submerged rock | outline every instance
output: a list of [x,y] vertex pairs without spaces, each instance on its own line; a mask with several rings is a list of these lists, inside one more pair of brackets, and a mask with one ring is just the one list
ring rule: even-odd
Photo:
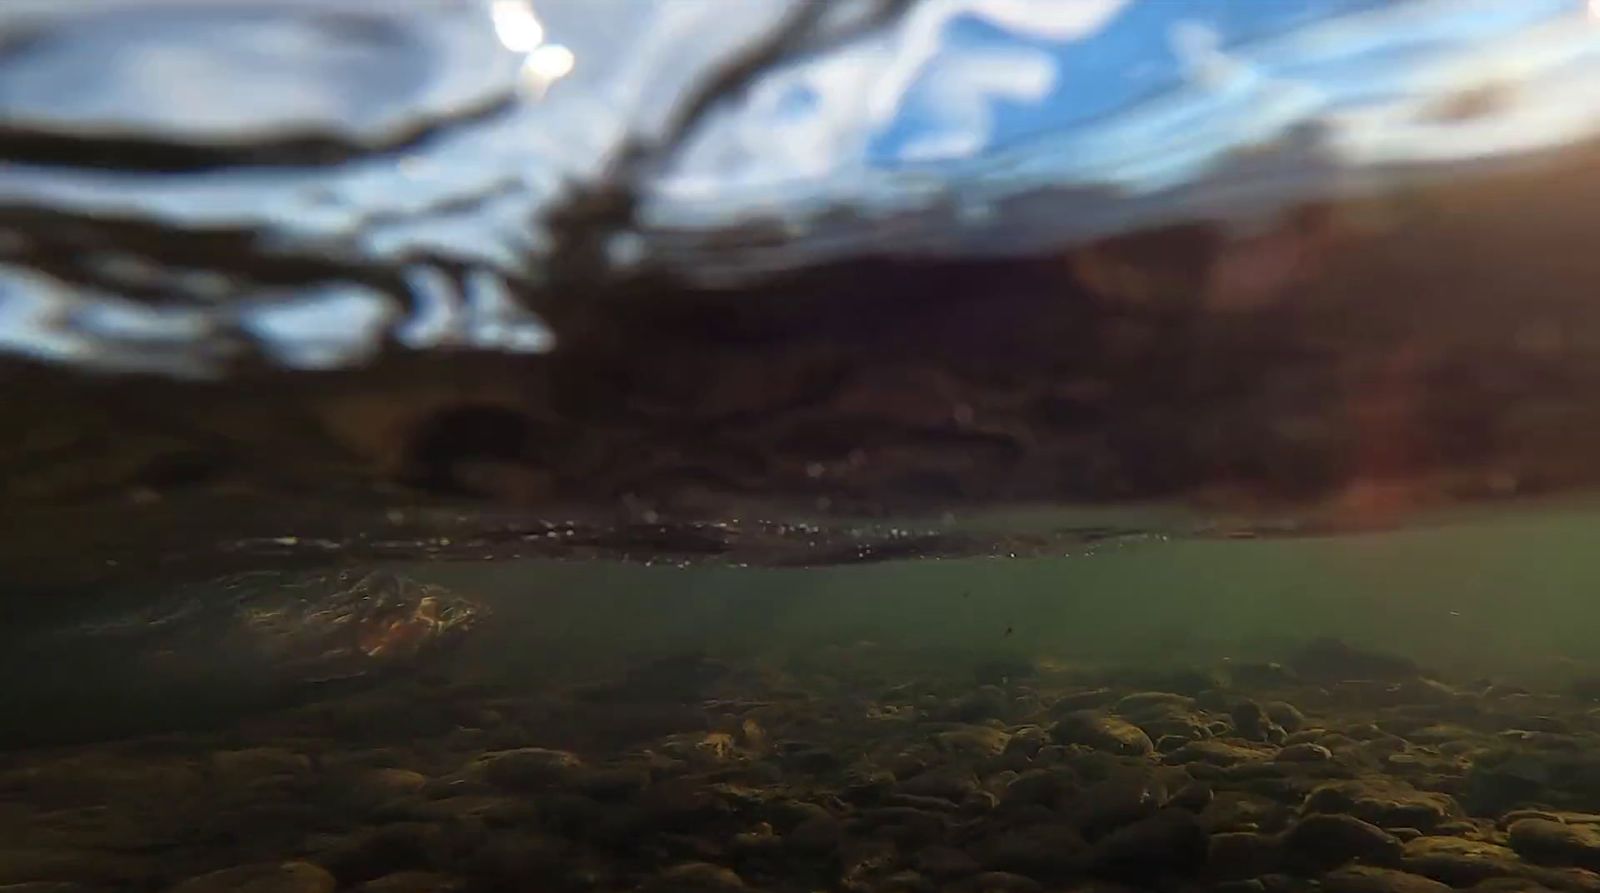
[[1175,809],[1165,809],[1146,819],[1113,831],[1096,841],[1093,848],[1092,861],[1097,871],[1121,878],[1141,878],[1192,871],[1207,862],[1208,836],[1192,812]]
[[1231,743],[1217,740],[1206,740],[1192,742],[1175,751],[1167,757],[1169,762],[1196,763],[1225,767],[1266,760],[1273,756],[1273,752],[1264,748]]
[[1303,808],[1309,813],[1345,813],[1384,827],[1407,827],[1428,830],[1448,818],[1458,817],[1462,813],[1450,795],[1420,791],[1401,781],[1377,777],[1359,780],[1332,782],[1319,786],[1308,795]]
[[242,866],[223,870],[189,879],[169,889],[167,893],[291,893],[332,893],[337,886],[334,877],[318,866],[303,861]]
[[1400,871],[1369,866],[1349,866],[1322,876],[1322,887],[1329,893],[1451,893],[1450,887],[1437,881]]
[[1154,753],[1154,744],[1146,733],[1137,726],[1125,720],[1091,711],[1080,711],[1065,715],[1052,730],[1052,736],[1058,744],[1079,744],[1117,754],[1144,756]]
[[1283,842],[1286,850],[1297,862],[1314,867],[1331,867],[1356,859],[1379,863],[1392,863],[1398,860],[1402,850],[1400,841],[1377,826],[1348,815],[1319,814],[1305,817],[1284,835]]
[[157,679],[192,680],[223,675],[265,685],[308,685],[382,675],[418,667],[476,628],[489,611],[483,604],[445,588],[386,572],[343,571],[294,575],[266,572],[240,574],[179,590],[144,610],[102,621],[81,624],[52,636],[53,645],[67,650],[79,645],[130,658],[119,671]]
[[479,778],[496,786],[516,790],[540,790],[550,786],[577,782],[582,778],[583,764],[575,755],[562,751],[533,747],[485,753],[473,760],[464,770],[468,778]]
[[354,889],[358,893],[456,893],[466,889],[466,881],[447,875],[423,871],[402,871],[368,881]]
[[1589,827],[1540,818],[1524,818],[1511,823],[1507,832],[1511,848],[1527,860],[1546,865],[1574,865],[1591,869],[1600,869],[1600,833]]
[[1402,867],[1412,873],[1425,876],[1454,886],[1467,887],[1492,878],[1517,876],[1525,873],[1526,867],[1512,849],[1487,842],[1440,836],[1436,837],[1420,837],[1407,843],[1403,852]]
[[1207,871],[1215,877],[1234,879],[1252,878],[1276,869],[1281,861],[1282,855],[1279,841],[1272,835],[1241,831],[1212,834],[1208,840]]
[[1267,710],[1254,701],[1245,700],[1237,704],[1230,712],[1236,733],[1247,740],[1261,742],[1283,743],[1287,735],[1286,730],[1271,719]]
[[1327,762],[1333,760],[1333,754],[1328,748],[1316,743],[1304,742],[1290,745],[1282,749],[1275,755],[1274,760],[1278,762],[1291,763],[1312,763]]
[[1558,756],[1507,748],[1488,752],[1474,759],[1466,777],[1463,803],[1474,812],[1494,814],[1540,800],[1546,794],[1557,777],[1568,774],[1562,764],[1571,761]]
[[1306,717],[1296,706],[1284,701],[1272,701],[1264,705],[1268,717],[1275,723],[1283,728],[1286,733],[1292,734],[1301,731],[1306,725]]
[[1039,878],[1048,879],[1069,876],[1081,870],[1087,862],[1088,854],[1087,846],[1076,829],[1066,825],[1035,825],[1002,832],[980,848],[980,860],[984,867]]
[[709,863],[697,862],[680,864],[664,871],[645,885],[643,889],[655,893],[720,893],[743,890],[747,887],[738,874],[727,868]]

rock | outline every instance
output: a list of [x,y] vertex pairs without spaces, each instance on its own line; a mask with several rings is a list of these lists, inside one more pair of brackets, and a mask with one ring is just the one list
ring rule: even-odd
[[1171,797],[1168,805],[1196,812],[1200,812],[1207,808],[1214,799],[1214,788],[1209,782],[1193,781],[1180,787]]
[[1183,734],[1163,734],[1155,738],[1155,745],[1157,752],[1165,755],[1175,752],[1199,737],[1206,737]]
[[927,744],[919,744],[905,748],[883,762],[884,766],[899,779],[906,779],[929,770],[937,766],[946,766],[947,762],[937,749]]
[[307,848],[312,860],[346,883],[374,878],[403,869],[418,869],[426,867],[424,851],[429,834],[433,832],[434,826],[420,822],[404,821],[389,821],[381,825],[358,828],[339,835],[332,835],[315,841]]
[[1075,772],[1066,766],[1029,770],[1018,775],[1003,789],[1002,804],[1008,806],[1027,804],[1037,804],[1055,808],[1063,805],[1064,800],[1079,789],[1079,783]]
[[1208,842],[1207,865],[1208,872],[1214,877],[1234,879],[1251,878],[1276,870],[1283,859],[1279,843],[1273,836],[1250,832],[1226,832],[1211,835]]
[[1143,730],[1125,720],[1089,711],[1081,711],[1064,716],[1053,728],[1052,737],[1058,744],[1079,744],[1116,754],[1144,756],[1154,753],[1154,744]]
[[571,845],[564,839],[550,835],[520,829],[515,833],[494,836],[478,848],[464,863],[466,872],[476,877],[497,879],[503,882],[516,883],[532,877],[554,877],[570,860]]
[[794,799],[779,799],[767,802],[760,806],[759,815],[781,830],[788,831],[808,820],[815,818],[833,818],[827,808],[818,803]]
[[189,879],[169,888],[167,893],[333,893],[337,885],[333,876],[318,866],[303,862],[285,862],[248,865],[225,869]]
[[1165,761],[1169,763],[1199,763],[1223,767],[1268,760],[1275,754],[1272,750],[1262,747],[1254,747],[1217,740],[1205,740],[1192,742],[1168,755]]
[[509,824],[529,820],[537,816],[537,808],[525,798],[495,793],[483,794],[465,794],[437,799],[409,802],[404,805],[404,815],[409,818],[433,820],[474,820],[497,824]]
[[1284,873],[1275,873],[1264,875],[1259,879],[1263,884],[1266,893],[1309,893],[1318,889],[1315,883]]
[[534,747],[484,753],[468,764],[463,771],[467,777],[480,779],[496,786],[518,791],[536,791],[580,779],[582,763],[575,755],[563,751]]
[[126,855],[97,850],[44,847],[13,848],[0,843],[0,871],[0,885],[36,881],[78,882],[118,884],[146,875],[151,867],[146,860]]
[[1388,865],[1397,861],[1403,851],[1400,841],[1377,826],[1348,815],[1338,814],[1312,814],[1304,817],[1286,832],[1282,842],[1288,855],[1297,862],[1311,867],[1328,868],[1356,859]]
[[712,820],[727,811],[727,806],[699,781],[692,778],[671,778],[654,783],[639,795],[637,805],[642,811],[642,820],[651,827],[666,831],[690,830],[699,823]]
[[1333,753],[1327,748],[1319,744],[1307,742],[1286,746],[1275,755],[1274,760],[1278,762],[1291,763],[1318,763],[1332,761]]
[[809,856],[820,856],[830,854],[839,846],[842,830],[840,822],[830,814],[823,812],[804,819],[785,835],[783,839],[785,846],[796,853]]
[[1001,795],[1022,774],[1020,771],[1007,768],[993,773],[981,779],[981,790]]
[[1283,729],[1271,720],[1266,711],[1261,705],[1253,701],[1246,700],[1236,704],[1230,712],[1236,733],[1241,737],[1251,741],[1281,743],[1287,734]]
[[1410,827],[1426,831],[1448,818],[1460,817],[1461,811],[1450,795],[1419,791],[1402,781],[1376,778],[1333,782],[1318,786],[1308,795],[1303,808],[1308,813],[1345,813],[1381,826]]
[[1555,888],[1546,887],[1528,879],[1508,877],[1489,879],[1470,888],[1473,893],[1554,893]]
[[1068,877],[1080,871],[1087,861],[1087,846],[1076,829],[1066,825],[1034,825],[1004,830],[979,848],[979,860],[985,868],[1015,873],[1046,880]]
[[1042,748],[1051,744],[1050,733],[1045,729],[1031,724],[1015,729],[1006,745],[1005,756],[1019,755],[1029,760],[1035,757]]
[[1169,692],[1140,692],[1125,696],[1117,700],[1114,706],[1114,712],[1130,718],[1153,714],[1162,715],[1175,711],[1188,713],[1193,710],[1196,703],[1194,698]]
[[1303,713],[1292,704],[1284,701],[1272,701],[1264,705],[1268,716],[1272,721],[1284,729],[1286,733],[1292,734],[1300,731],[1306,727],[1306,719]]
[[979,790],[970,793],[960,801],[958,805],[962,813],[969,816],[980,816],[998,808],[999,802],[998,796],[986,790]]
[[870,885],[849,883],[848,879],[842,886],[847,893],[934,893],[934,886],[924,875],[912,870],[903,870],[890,875],[879,884]]
[[1111,704],[1117,700],[1117,695],[1110,688],[1098,688],[1065,694],[1052,703],[1050,709],[1051,714],[1058,717],[1070,713],[1104,707]]
[[657,746],[661,752],[698,770],[709,770],[721,767],[739,755],[738,744],[735,734],[729,732],[713,731],[709,732],[686,732],[669,736],[660,741]]
[[895,786],[896,779],[893,773],[883,770],[870,767],[857,767],[847,773],[841,796],[848,801],[857,804],[877,804]]
[[843,760],[840,755],[829,749],[800,742],[783,742],[780,748],[780,759],[785,769],[806,773],[822,773],[837,770],[843,766]]
[[1205,863],[1207,858],[1208,837],[1193,814],[1185,810],[1168,808],[1148,818],[1115,830],[1096,841],[1090,858],[1096,871],[1118,878],[1144,878],[1189,871]]
[[642,886],[642,890],[651,893],[728,893],[745,889],[745,884],[738,874],[728,868],[704,862],[692,862],[677,865],[663,871]]
[[1003,753],[1010,739],[1010,735],[1002,730],[980,725],[965,725],[961,727],[937,733],[934,737],[934,742],[941,750],[958,755],[981,757],[994,756]]
[[457,893],[467,888],[464,880],[447,875],[424,871],[406,871],[391,874],[369,881],[354,888],[355,893]]
[[1403,852],[1401,867],[1412,873],[1426,876],[1455,887],[1468,887],[1491,878],[1520,875],[1525,867],[1512,849],[1490,843],[1453,837],[1430,837],[1424,836],[1406,843]]
[[733,839],[733,847],[738,850],[746,852],[774,852],[781,848],[782,840],[774,832],[772,825],[767,822],[759,822],[749,830],[736,834]]
[[898,793],[920,797],[934,797],[944,799],[953,803],[959,802],[969,794],[979,789],[976,777],[970,770],[957,767],[943,767],[920,773],[897,783],[894,789]]
[[887,806],[863,810],[859,817],[866,828],[874,830],[877,836],[893,842],[904,848],[914,848],[943,840],[951,821],[946,815],[912,807]]
[[1503,830],[1508,829],[1511,824],[1518,820],[1525,818],[1536,818],[1559,822],[1567,822],[1559,811],[1542,809],[1525,808],[1508,811],[1499,817],[1495,825]]
[[1322,886],[1326,893],[1453,893],[1450,887],[1435,880],[1400,871],[1370,866],[1361,865],[1345,867],[1322,876]]
[[1216,790],[1212,801],[1201,813],[1202,824],[1213,833],[1233,831],[1274,831],[1286,827],[1294,814],[1284,805],[1253,792],[1234,790]]
[[[1180,739],[1185,742],[1211,738],[1215,736],[1214,730],[1195,716],[1183,713],[1175,713],[1170,715],[1142,718],[1135,723],[1154,741]],[[1165,750],[1169,752],[1182,744],[1169,744]],[[1158,743],[1158,750],[1162,749]]]
[[1574,865],[1591,869],[1600,869],[1600,832],[1590,827],[1537,818],[1524,818],[1511,823],[1507,831],[1511,848],[1528,861],[1546,865]]
[[[1567,810],[1551,811],[1548,816],[1528,816],[1532,817],[1549,817],[1570,825],[1600,826],[1600,814]],[[1509,821],[1505,824],[1509,828]]]
[[1504,812],[1520,805],[1537,801],[1552,784],[1561,767],[1541,755],[1506,749],[1482,754],[1474,759],[1466,777],[1463,802],[1474,813],[1492,814]]
[[1414,744],[1439,745],[1455,741],[1476,739],[1480,736],[1471,730],[1457,725],[1435,723],[1408,730],[1401,728],[1397,729],[1406,740]]
[[992,685],[985,685],[974,691],[953,700],[933,711],[932,715],[935,720],[974,723],[991,719],[1003,719],[1010,714],[1011,699],[1004,690]]
[[951,847],[936,846],[925,848],[918,852],[914,863],[918,872],[937,878],[961,877],[976,874],[982,871],[982,866],[974,857],[962,850]]
[[576,777],[577,788],[597,800],[608,801],[624,800],[636,795],[651,783],[649,770],[641,766],[617,766],[586,771]]
[[219,751],[212,754],[211,762],[214,769],[232,783],[247,783],[256,779],[280,776],[298,776],[311,771],[311,761],[306,755],[277,747],[261,747],[239,750]]
[[422,790],[430,780],[419,772],[398,768],[375,768],[354,771],[345,778],[328,781],[328,786],[338,801],[361,808],[374,808]]
[[973,877],[956,888],[957,891],[973,891],[973,893],[1040,893],[1042,885],[1030,878],[1013,873],[1001,871],[987,871]]
[[1124,825],[1130,824],[1153,814],[1166,805],[1171,794],[1166,778],[1151,771],[1130,770],[1116,773],[1090,786],[1072,805],[1071,813],[1077,826],[1085,835],[1094,838]]
[[1041,748],[1034,759],[1034,764],[1040,766],[1047,766],[1064,765],[1070,763],[1080,745],[1064,745],[1051,743]]

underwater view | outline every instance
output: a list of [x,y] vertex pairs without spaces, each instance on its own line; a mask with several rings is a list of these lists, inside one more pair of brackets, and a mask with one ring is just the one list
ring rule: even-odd
[[0,17],[0,893],[1450,893],[1600,893],[1600,1],[1542,0],[6,0]]

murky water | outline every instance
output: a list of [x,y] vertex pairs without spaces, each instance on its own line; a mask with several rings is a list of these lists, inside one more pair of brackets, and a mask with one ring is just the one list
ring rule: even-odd
[[255,893],[1201,891],[1216,893],[1600,893],[1600,451],[1599,177],[1600,12],[1565,0],[900,2],[735,4],[714,0],[189,3],[170,0],[27,1],[0,14],[0,893]]
[[787,569],[715,562],[518,559],[384,562],[347,575],[259,572],[237,605],[280,617],[285,598],[340,613],[343,593],[372,568],[476,612],[458,647],[427,648],[437,610],[363,615],[362,647],[410,641],[404,667],[350,664],[301,616],[303,640],[263,653],[239,614],[141,597],[143,629],[104,623],[53,628],[7,654],[4,880],[78,889],[177,889],[516,889],[531,879],[558,889],[906,888],[1019,889],[1042,883],[1304,886],[1312,876],[1333,889],[1409,889],[1425,880],[1468,888],[1488,879],[1565,891],[1593,885],[1584,848],[1592,803],[1596,607],[1600,562],[1588,547],[1599,513],[1587,505],[1537,506],[1432,519],[1397,531],[1278,537],[1122,535],[1061,549],[1057,557],[957,557]]

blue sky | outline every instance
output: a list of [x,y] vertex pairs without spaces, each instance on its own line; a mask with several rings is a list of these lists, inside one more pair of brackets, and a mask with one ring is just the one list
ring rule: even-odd
[[[990,103],[991,125],[990,146],[1010,144],[1045,131],[1060,131],[1127,107],[1131,103],[1176,85],[1182,78],[1183,64],[1173,43],[1174,29],[1184,23],[1199,23],[1216,34],[1223,48],[1233,47],[1326,18],[1386,5],[1394,5],[1394,0],[1132,0],[1090,38],[1061,43],[1004,30],[969,12],[949,21],[944,37],[950,50],[983,49],[1042,52],[1056,68],[1055,88],[1039,103],[994,98]],[[929,126],[932,97],[914,87],[901,114],[872,140],[867,153],[871,164],[891,164],[904,146]],[[1551,3],[1529,0],[1519,12],[1525,15]],[[1507,13],[1523,0],[1500,7]]]

